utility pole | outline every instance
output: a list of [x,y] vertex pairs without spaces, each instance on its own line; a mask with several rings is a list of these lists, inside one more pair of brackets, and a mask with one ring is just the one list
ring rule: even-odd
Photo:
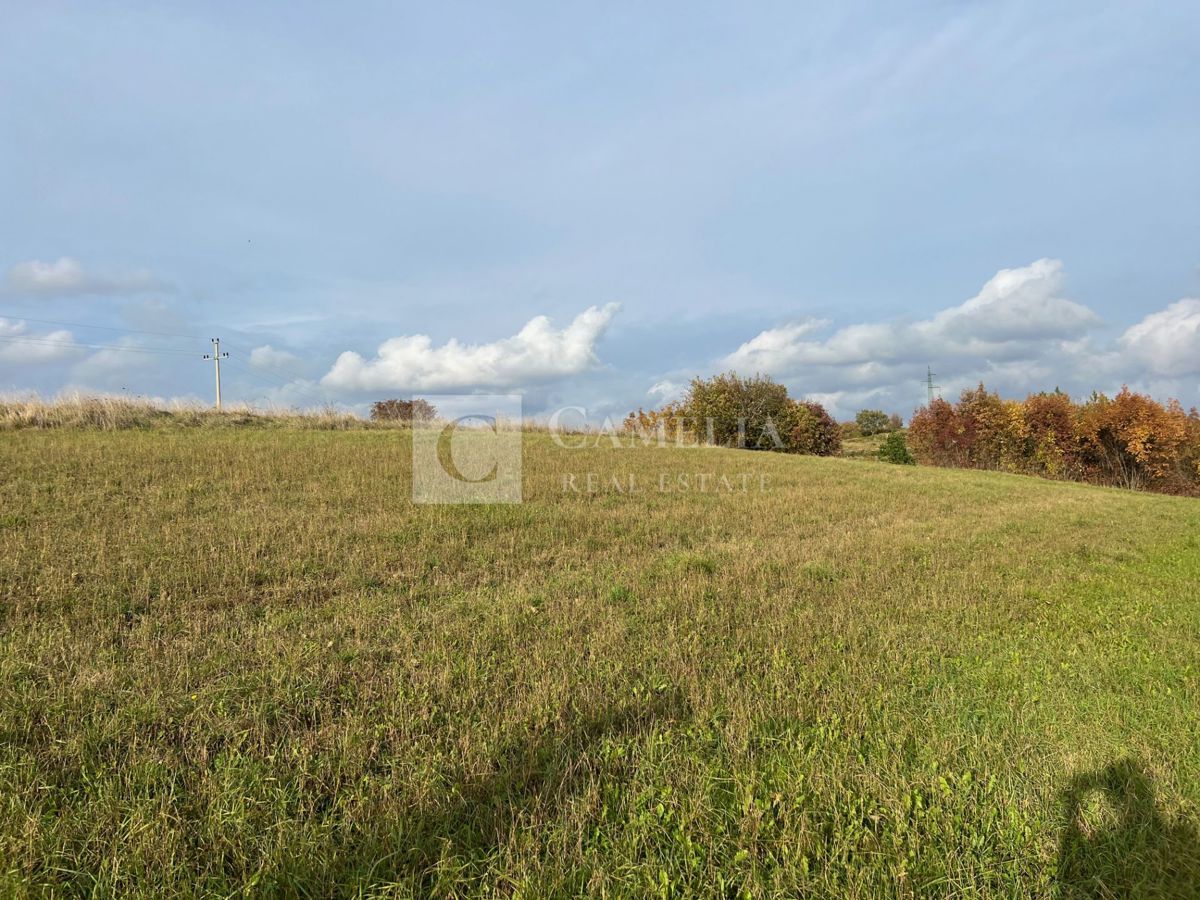
[[931,367],[927,366],[927,376],[926,380],[927,392],[927,402],[930,407],[934,399],[934,395],[935,389],[940,388],[940,385],[935,384],[933,380],[936,375],[931,371]]
[[230,357],[228,352],[222,353],[220,350],[220,338],[212,338],[213,353],[204,355],[203,360],[210,360],[214,361],[216,393],[216,410],[221,410],[222,405],[221,394],[220,359]]

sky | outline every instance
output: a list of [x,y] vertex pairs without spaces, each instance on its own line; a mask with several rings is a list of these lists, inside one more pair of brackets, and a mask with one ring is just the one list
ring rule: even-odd
[[1008,397],[1058,387],[1079,396],[1128,386],[1195,406],[1200,396],[1200,5],[1184,3],[507,3],[0,3],[0,392],[127,394],[211,401],[210,337],[222,338],[224,400],[268,406],[365,408],[374,399],[443,393],[520,392],[529,416],[572,405],[597,421],[676,398],[693,376],[766,373],[846,419],[865,406],[908,415],[925,400],[928,368],[947,398],[980,381]]

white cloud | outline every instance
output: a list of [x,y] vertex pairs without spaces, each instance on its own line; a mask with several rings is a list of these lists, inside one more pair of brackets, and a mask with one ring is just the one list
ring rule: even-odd
[[1062,297],[1063,276],[1061,260],[1042,259],[1022,268],[1001,270],[986,283],[979,294],[957,307],[942,311],[928,322],[918,324],[918,328],[935,336],[956,337],[975,342],[993,343],[1026,339],[1069,338],[1077,337],[1101,324],[1099,317],[1087,307]]
[[773,329],[765,330],[749,341],[745,343],[727,358],[732,366],[749,363],[756,365],[786,365],[788,360],[802,344],[802,339],[828,326],[830,321],[811,318],[800,322],[783,325]]
[[688,387],[686,383],[678,382],[668,379],[663,379],[652,385],[646,392],[648,396],[655,397],[661,402],[665,403],[679,399],[684,395]]
[[1200,374],[1200,299],[1190,298],[1177,301],[1161,311],[1151,314],[1124,332],[1118,343],[1127,353],[1157,375],[1178,376]]
[[17,263],[8,270],[3,282],[3,294],[51,297],[106,294],[127,294],[170,290],[171,286],[144,270],[112,276],[90,273],[75,259],[63,256],[52,262],[32,260]]
[[298,360],[295,355],[287,351],[274,348],[268,344],[253,349],[250,354],[249,361],[251,365],[257,368],[271,368],[290,364]]
[[1003,359],[1019,358],[1030,350],[1029,343],[1076,339],[1102,323],[1089,308],[1062,297],[1062,262],[1043,259],[1023,268],[999,270],[976,296],[929,319],[910,323],[864,323],[843,327],[824,340],[809,337],[828,323],[813,319],[764,331],[724,358],[725,365],[750,370],[783,373],[810,366],[861,366],[863,376],[885,363],[919,359],[941,359],[964,356]]
[[97,350],[78,362],[71,370],[71,377],[86,383],[104,383],[111,387],[127,387],[131,376],[137,373],[136,377],[155,368],[158,363],[152,354],[141,352],[142,346],[136,338],[123,336],[110,345]]
[[1011,395],[1060,387],[1085,393],[1095,389],[1112,393],[1126,383],[1144,390],[1168,391],[1186,397],[1192,386],[1163,379],[1200,373],[1200,299],[1181,300],[1133,325],[1116,342],[1100,342],[1095,338],[1103,324],[1091,308],[1063,297],[1063,265],[1057,260],[1041,259],[1025,267],[999,270],[971,299],[922,320],[851,324],[820,338],[824,323],[813,319],[762,331],[719,362],[744,373],[762,372],[786,381],[796,394],[825,397],[838,415],[850,415],[863,401],[905,412],[925,401],[921,385],[927,364],[932,365],[947,398],[980,382]]
[[69,330],[56,330],[48,333],[34,334],[27,333],[25,323],[0,318],[0,362],[19,364],[30,364],[54,362],[78,356],[81,351],[74,344],[74,336]]
[[532,318],[516,335],[486,344],[467,345],[453,339],[436,348],[427,335],[400,336],[385,341],[372,361],[350,351],[342,353],[320,383],[329,387],[347,390],[447,391],[477,388],[513,388],[579,374],[600,364],[594,349],[618,309],[617,303],[599,307],[593,306],[578,315],[567,327],[557,331],[546,316]]

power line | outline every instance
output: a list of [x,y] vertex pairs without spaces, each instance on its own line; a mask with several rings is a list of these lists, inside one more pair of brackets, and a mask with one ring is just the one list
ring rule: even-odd
[[[284,375],[289,377],[295,381],[305,381],[309,380],[309,376],[299,371],[284,364],[275,363],[273,367]],[[252,352],[236,345],[226,344],[234,351],[240,354],[247,359],[251,358],[253,354]],[[288,382],[283,382],[284,387],[288,385]],[[265,375],[268,373],[260,373]]]
[[[60,320],[47,320],[4,312],[0,312],[0,318],[63,326],[101,330],[123,333],[194,339],[199,340],[199,335],[176,332],[154,331],[100,325]],[[285,365],[276,364],[275,368],[296,380],[307,380],[308,376]],[[192,351],[172,348],[139,348],[139,352],[175,352],[190,355]],[[232,344],[226,341],[227,348],[247,358],[251,357],[251,351],[241,346]],[[74,342],[78,347],[101,349],[135,349],[121,347],[92,345]],[[54,341],[55,344],[67,344],[68,342]],[[280,382],[281,386],[287,386],[287,382]],[[35,340],[33,337],[25,340]]]
[[126,333],[143,334],[157,336],[198,339],[198,335],[172,332],[152,331],[65,321],[39,319],[26,316],[0,312],[0,318],[13,319],[24,321],[35,322],[39,324],[63,325],[65,326]]
[[[324,404],[331,401],[327,392],[303,383],[309,381],[308,376],[286,366],[274,366],[293,381],[289,381],[235,362],[227,351],[218,358],[206,353],[203,358],[214,360],[215,377],[218,381],[217,392],[217,404],[220,408],[219,361],[223,360],[236,371],[272,388],[290,391],[311,402]],[[0,336],[0,341],[41,346],[179,356],[192,356],[195,351],[178,348],[96,344],[31,336]],[[121,333],[192,339],[199,339],[198,335],[175,332],[153,331],[60,320],[49,320],[0,312],[0,318],[43,324]],[[251,351],[226,342],[227,347],[247,359],[251,356]],[[219,353],[218,339],[214,339],[214,352]]]
[[179,355],[192,355],[192,351],[170,348],[132,347],[134,346],[89,344],[71,341],[32,337],[16,336],[0,336],[0,341],[82,349],[123,351],[156,354]]
[[255,370],[230,359],[227,364],[232,366],[235,370],[241,374],[257,380],[268,388],[291,391],[310,402],[324,404],[330,402],[329,396],[315,388],[299,383],[305,379],[290,382],[275,378],[267,373]]

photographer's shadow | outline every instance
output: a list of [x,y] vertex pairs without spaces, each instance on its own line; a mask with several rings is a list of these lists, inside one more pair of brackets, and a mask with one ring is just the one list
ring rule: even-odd
[[[1157,807],[1153,782],[1139,762],[1124,758],[1102,769],[1074,776],[1064,794],[1065,824],[1059,845],[1058,878],[1063,897],[1135,898],[1200,897],[1200,842],[1194,824],[1183,819],[1168,820]],[[1092,804],[1097,800],[1108,805],[1109,813],[1101,825],[1087,820],[1087,812],[1099,813]]]

